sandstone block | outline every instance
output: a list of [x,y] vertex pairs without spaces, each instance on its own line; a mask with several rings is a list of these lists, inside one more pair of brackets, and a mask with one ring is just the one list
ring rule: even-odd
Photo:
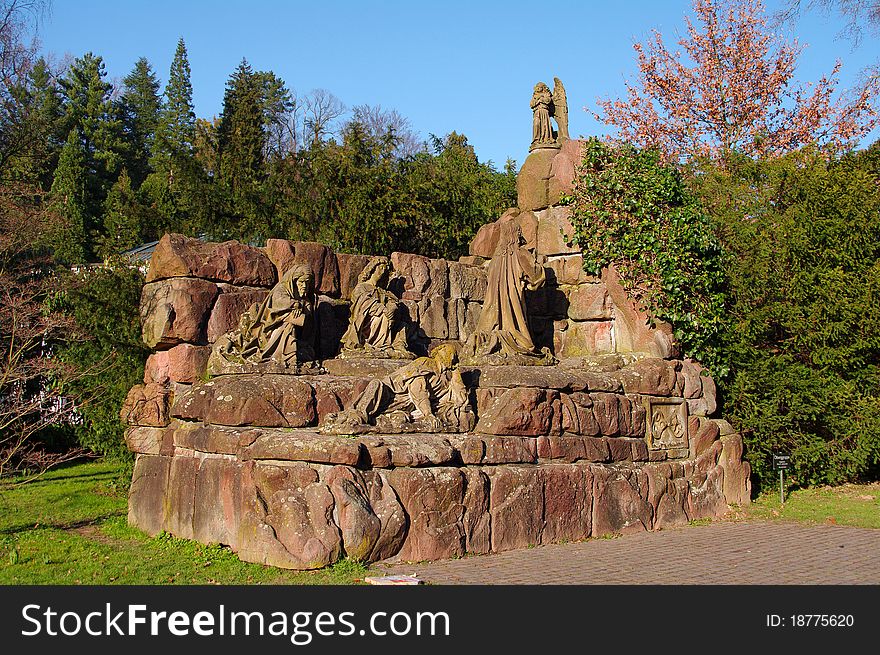
[[591,528],[592,502],[592,475],[588,466],[572,465],[548,465],[540,467],[543,489],[544,506],[543,515],[544,521],[541,538],[542,543],[554,543],[562,541],[576,541],[585,539],[590,536]]
[[643,499],[631,474],[603,466],[595,466],[592,470],[594,483],[593,490],[594,497],[593,536],[600,536],[610,534],[623,534],[651,529],[653,509],[650,504]]
[[510,465],[487,470],[490,482],[491,543],[493,553],[540,544],[543,525],[544,490],[543,478],[538,467],[522,467]]
[[495,400],[490,409],[481,416],[474,431],[480,434],[535,436],[561,432],[561,410],[558,393],[554,390],[531,388],[517,388],[507,390]]
[[220,376],[209,381],[194,384],[188,392],[176,400],[172,412],[173,417],[189,420],[199,420],[218,425],[276,427],[300,427],[316,424],[317,416],[313,389],[309,384],[293,376],[279,375],[246,375]]
[[240,285],[271,287],[276,282],[275,271],[269,258],[259,249],[233,241],[218,243],[208,243],[178,234],[165,234],[159,242],[151,258],[146,279],[147,283],[167,278],[184,277],[201,278]]
[[145,344],[151,348],[160,348],[164,349],[183,342],[203,345],[207,343],[206,328],[209,315],[219,291],[216,284],[205,280],[190,278],[173,278],[145,284],[142,291],[140,306],[140,316],[142,323],[142,335]]
[[207,325],[207,340],[212,343],[223,335],[237,327],[241,316],[251,305],[262,303],[270,292],[265,289],[228,287],[221,287],[221,292],[217,298],[209,317]]
[[573,242],[574,230],[571,221],[571,209],[564,206],[556,206],[536,213],[538,218],[537,237],[537,254],[548,256],[580,252],[578,248]]
[[167,426],[170,421],[169,411],[171,403],[170,391],[163,385],[151,383],[146,385],[136,385],[129,392],[120,410],[120,417],[123,423],[130,425],[161,427]]
[[464,475],[458,468],[437,467],[428,469],[396,468],[383,473],[383,479],[394,489],[409,518],[409,527],[406,538],[397,556],[403,561],[417,561],[449,558],[464,555],[466,542],[463,521]]

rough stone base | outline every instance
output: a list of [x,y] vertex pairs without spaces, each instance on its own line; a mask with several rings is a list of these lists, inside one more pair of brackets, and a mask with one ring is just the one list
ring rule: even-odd
[[500,551],[597,536],[663,528],[725,513],[730,503],[748,499],[748,464],[740,461],[741,439],[734,434],[715,441],[695,459],[673,462],[611,462],[611,452],[630,448],[635,439],[596,439],[573,447],[561,438],[539,445],[534,437],[493,437],[466,435],[335,437],[306,430],[229,428],[182,423],[163,428],[132,428],[128,435],[131,448],[144,451],[137,455],[129,502],[129,522],[152,535],[163,530],[180,537],[229,545],[243,560],[293,569],[318,569],[346,556],[369,562],[380,560],[421,561]]

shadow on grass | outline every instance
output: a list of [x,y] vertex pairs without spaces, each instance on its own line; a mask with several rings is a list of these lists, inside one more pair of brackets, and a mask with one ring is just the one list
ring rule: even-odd
[[99,523],[110,518],[125,516],[127,515],[127,510],[117,510],[119,511],[110,512],[87,519],[77,521],[65,522],[40,522],[36,524],[32,523],[14,525],[6,528],[0,529],[0,535],[12,535],[37,528],[41,528],[65,530],[71,530]]

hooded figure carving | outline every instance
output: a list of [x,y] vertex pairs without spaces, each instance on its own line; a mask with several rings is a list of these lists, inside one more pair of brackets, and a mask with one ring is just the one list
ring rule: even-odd
[[[488,267],[487,291],[476,330],[468,339],[465,348],[470,363],[477,364],[492,356],[500,361],[490,363],[544,364],[553,362],[553,357],[546,348],[537,350],[530,334],[524,291],[539,289],[545,282],[545,269],[537,262],[534,254],[522,247],[524,243],[520,227],[514,220],[502,224],[498,244]],[[504,362],[505,357],[512,361]]]

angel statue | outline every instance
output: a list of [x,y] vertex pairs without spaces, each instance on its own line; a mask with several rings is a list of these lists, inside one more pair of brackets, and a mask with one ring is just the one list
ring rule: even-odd
[[553,106],[553,115],[558,125],[557,142],[561,144],[564,141],[570,139],[568,125],[568,109],[565,89],[561,81],[558,77],[554,77],[554,85],[552,94]]

